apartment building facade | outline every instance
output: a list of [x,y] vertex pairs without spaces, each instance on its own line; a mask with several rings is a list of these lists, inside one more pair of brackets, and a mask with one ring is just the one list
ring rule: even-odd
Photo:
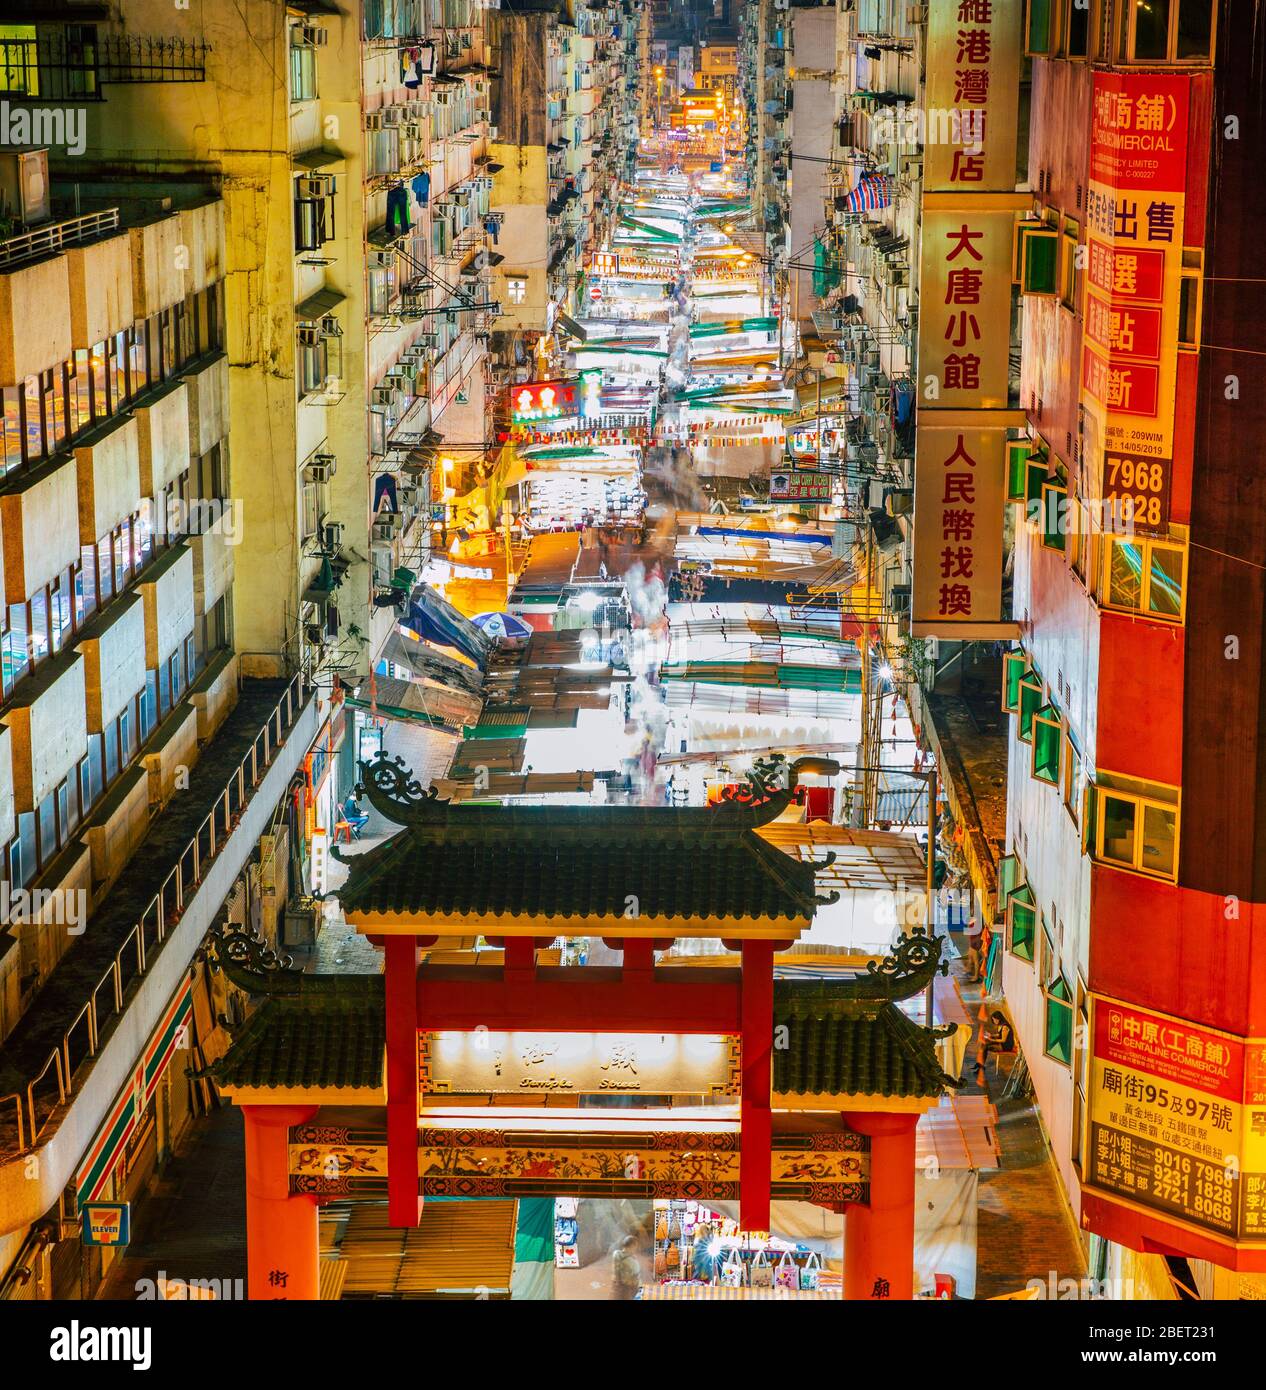
[[1246,6],[1177,5],[1162,14],[1105,2],[1087,13],[1069,5],[1028,7],[1025,42],[1033,57],[1032,208],[1021,224],[1017,266],[1024,303],[1023,399],[1031,445],[1007,481],[1016,504],[1015,607],[1022,641],[1007,657],[1003,702],[1010,715],[1006,987],[1062,1179],[1100,1265],[1127,1275],[1162,1256],[1186,1258],[1194,1271],[1265,1271],[1260,1133],[1263,1018],[1260,814],[1260,478],[1231,459],[1230,440],[1253,436],[1262,403],[1237,387],[1248,355],[1262,350],[1260,320],[1231,286],[1243,283],[1245,238],[1258,210],[1261,131],[1235,118],[1256,55]]
[[[0,1284],[6,1297],[77,1296],[94,1288],[105,1262],[84,1254],[78,1226],[80,1202],[144,1181],[189,1114],[183,1070],[193,1045],[191,965],[201,941],[268,826],[315,730],[315,707],[303,676],[244,680],[235,643],[235,601],[252,581],[236,565],[242,511],[233,499],[226,333],[226,208],[209,181],[114,182],[112,201],[93,210],[88,171],[71,186],[49,178],[45,150],[7,155],[24,166],[0,255],[5,454],[0,509],[5,594],[0,731],[4,854],[0,869]],[[65,75],[33,62],[30,75]]]

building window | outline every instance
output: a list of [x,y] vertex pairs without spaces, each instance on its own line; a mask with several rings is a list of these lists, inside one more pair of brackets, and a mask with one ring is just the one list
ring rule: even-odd
[[1020,223],[1017,228],[1016,275],[1022,294],[1057,298],[1061,292],[1061,239],[1059,231],[1045,222],[1037,223]]
[[[318,94],[317,83],[316,49],[310,46],[292,42],[290,49],[290,102],[298,102],[316,99]],[[300,28],[293,29],[291,34],[303,32]]]
[[1045,991],[1045,1016],[1044,1049],[1045,1055],[1071,1068],[1073,1049],[1073,1008],[1070,990],[1062,975],[1056,975]]
[[1061,301],[1064,307],[1075,313],[1079,305],[1078,288],[1077,251],[1079,246],[1080,232],[1078,223],[1070,218],[1065,218],[1062,244],[1062,264],[1061,269],[1062,291]]
[[394,257],[388,265],[371,265],[368,271],[368,308],[371,315],[385,315],[391,313],[391,306],[396,297]]
[[1063,722],[1055,706],[1047,704],[1035,714],[1032,723],[1032,736],[1031,775],[1038,780],[1057,787],[1060,783],[1061,764],[1063,743]]
[[1013,955],[1029,963],[1033,963],[1036,932],[1036,909],[1031,888],[1026,884],[1014,890],[1007,903],[1008,948]]
[[1101,600],[1106,607],[1173,622],[1181,622],[1183,617],[1186,557],[1186,544],[1165,541],[1109,535],[1105,537],[1106,552]]
[[1085,1127],[1085,1118],[1088,1111],[1087,1101],[1089,1092],[1090,1066],[1088,995],[1083,981],[1079,975],[1077,983],[1077,1026],[1074,1035],[1073,1065],[1074,1099],[1071,1156],[1079,1175],[1082,1171]]
[[1061,49],[1065,56],[1075,59],[1088,57],[1091,26],[1091,0],[1062,0],[1063,20]]
[[1185,62],[1207,62],[1213,52],[1214,28],[1212,0],[1126,0],[1121,33],[1120,61],[1144,63]]
[[1080,811],[1083,793],[1083,771],[1081,754],[1070,732],[1066,727],[1063,769],[1063,787],[1062,796],[1064,804],[1075,826],[1080,824]]
[[1178,333],[1178,346],[1180,350],[1194,351],[1199,349],[1201,338],[1202,293],[1203,279],[1203,251],[1198,248],[1184,248],[1182,255]]
[[1026,655],[1020,648],[1003,653],[1003,682],[1002,709],[1009,713],[1018,713],[1020,698],[1020,682],[1032,671]]
[[129,369],[134,390],[139,391],[147,389],[151,385],[149,350],[149,330],[147,321],[137,321],[128,334],[128,353]]
[[1033,727],[1034,719],[1044,702],[1044,688],[1040,677],[1034,672],[1030,671],[1019,682],[1018,729],[1018,736],[1022,742],[1030,742],[1033,736]]
[[295,229],[295,248],[297,252],[316,250],[335,237],[334,195],[336,188],[335,177],[331,175],[309,175],[296,178],[294,211]]
[[1066,486],[1057,481],[1043,483],[1040,499],[1040,527],[1042,547],[1063,552],[1066,548],[1068,501]]
[[145,691],[141,698],[140,711],[140,735],[142,743],[147,739],[157,725],[159,717],[158,684],[156,673],[147,669]]
[[1085,833],[1095,861],[1171,881],[1176,881],[1180,807],[1180,794],[1177,788],[1100,771],[1087,793],[1088,822]]

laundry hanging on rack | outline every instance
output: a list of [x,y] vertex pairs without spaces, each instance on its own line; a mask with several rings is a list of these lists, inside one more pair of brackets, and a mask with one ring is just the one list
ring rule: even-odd
[[407,192],[403,184],[395,184],[388,189],[386,207],[386,226],[389,234],[395,231],[397,216],[400,224],[399,231],[408,232],[411,226],[409,217]]

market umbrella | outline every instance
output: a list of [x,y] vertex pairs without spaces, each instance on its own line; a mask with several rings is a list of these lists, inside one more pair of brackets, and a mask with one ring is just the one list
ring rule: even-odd
[[523,638],[531,636],[533,629],[520,619],[504,612],[491,612],[477,615],[472,619],[473,623],[484,631],[486,635],[496,638]]

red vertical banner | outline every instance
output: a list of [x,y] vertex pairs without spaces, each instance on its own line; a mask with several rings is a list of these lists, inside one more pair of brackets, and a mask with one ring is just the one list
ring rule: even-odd
[[1094,77],[1089,187],[1086,200],[1087,226],[1081,386],[1086,425],[1087,493],[1097,484],[1104,507],[1105,529],[1167,532],[1170,512],[1190,89],[1189,77],[1165,74],[1096,73]]

